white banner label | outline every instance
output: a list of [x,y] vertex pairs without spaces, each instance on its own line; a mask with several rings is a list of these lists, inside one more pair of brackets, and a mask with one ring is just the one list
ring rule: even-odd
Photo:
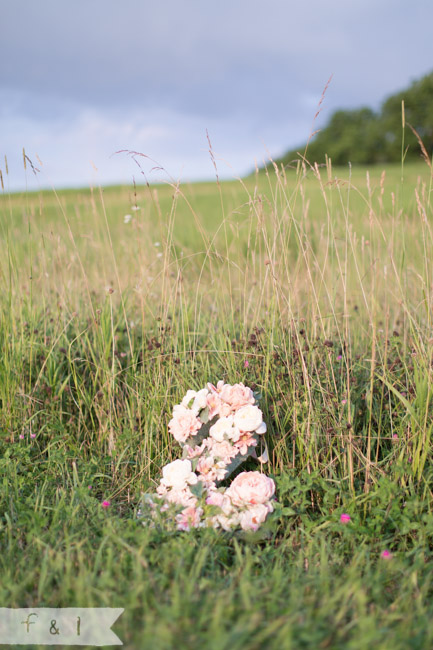
[[20,609],[0,608],[0,644],[82,645],[102,646],[107,645],[123,645],[122,641],[112,632],[110,628],[123,612],[123,608],[24,608]]

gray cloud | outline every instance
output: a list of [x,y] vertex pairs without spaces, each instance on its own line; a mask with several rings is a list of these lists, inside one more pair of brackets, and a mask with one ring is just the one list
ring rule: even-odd
[[431,1],[415,2],[409,11],[406,3],[394,0],[345,2],[312,0],[308,3],[275,0],[208,3],[202,0],[168,1],[156,3],[139,0],[114,1],[102,0],[78,0],[68,3],[55,0],[41,0],[37,3],[8,0],[3,8],[2,55],[0,59],[0,77],[2,86],[94,105],[148,107],[163,106],[204,115],[226,115],[246,108],[261,115],[271,106],[280,114],[286,114],[292,104],[299,110],[297,98],[302,91],[319,93],[330,74],[334,72],[334,101],[344,103],[377,101],[377,96],[392,91],[410,75],[429,68],[433,51],[429,18],[433,17]]
[[[4,144],[11,146],[24,136],[49,150],[53,132],[80,129],[90,114],[95,115],[94,127],[99,134],[94,153],[100,152],[105,138],[96,124],[106,125],[106,150],[115,149],[116,129],[125,136],[129,127],[144,133],[142,125],[152,125],[159,137],[140,141],[180,160],[181,150],[174,152],[174,142],[186,146],[185,157],[194,156],[187,145],[202,139],[205,126],[212,127],[218,141],[232,148],[229,153],[238,159],[242,148],[244,159],[264,141],[276,154],[305,140],[326,80],[334,74],[319,121],[323,122],[335,108],[368,105],[378,107],[385,97],[430,70],[433,65],[431,29],[433,14],[432,0],[419,0],[409,8],[403,0],[338,0],[299,2],[289,0],[219,0],[218,4],[199,0],[149,2],[145,0],[77,0],[73,2],[14,0],[0,0],[2,20],[0,26],[0,126]],[[175,126],[189,135],[186,143],[172,136],[171,153],[161,134]],[[20,122],[24,127],[13,136],[12,130]],[[196,129],[200,138],[193,137]]]

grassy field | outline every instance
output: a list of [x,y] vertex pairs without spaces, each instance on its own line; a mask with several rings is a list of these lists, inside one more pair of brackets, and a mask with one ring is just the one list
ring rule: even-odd
[[[0,331],[2,350],[0,361],[0,607],[125,607],[115,629],[127,649],[205,648],[210,650],[275,648],[424,649],[433,646],[432,612],[433,470],[431,438],[433,403],[433,345],[432,174],[428,165],[370,169],[268,169],[243,180],[222,183],[146,185],[1,195],[0,200]],[[262,534],[241,537],[204,530],[168,536],[142,527],[135,518],[141,492],[154,489],[163,465],[180,454],[166,430],[172,408],[187,391],[220,379],[248,384],[261,392],[271,458],[266,471],[276,479],[278,497],[286,514],[273,518]],[[340,523],[341,513],[351,514],[350,523]]]

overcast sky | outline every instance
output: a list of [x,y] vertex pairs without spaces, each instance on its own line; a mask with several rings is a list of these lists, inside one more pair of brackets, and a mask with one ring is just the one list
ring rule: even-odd
[[[367,105],[378,109],[385,98],[433,69],[433,1],[429,0],[319,0],[181,0],[73,0],[0,0],[0,168],[5,176],[4,154],[8,158],[9,174],[5,182],[10,189],[46,187],[85,186],[96,183],[130,182],[140,178],[136,165],[125,155],[111,155],[119,149],[136,150],[150,157],[176,179],[191,180],[214,177],[206,136],[208,130],[221,177],[233,177],[249,172],[256,163],[306,141],[326,81],[333,75],[323,103],[318,125],[326,123],[334,109]],[[22,162],[22,147],[42,173],[25,177]],[[150,171],[155,162],[143,167],[150,181],[160,179],[161,171]]]

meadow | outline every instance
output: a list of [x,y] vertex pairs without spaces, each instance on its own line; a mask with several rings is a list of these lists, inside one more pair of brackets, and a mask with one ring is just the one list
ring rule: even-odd
[[[122,607],[126,610],[113,628],[128,649],[206,648],[210,650],[275,648],[424,649],[433,646],[432,595],[433,496],[432,491],[433,333],[432,170],[426,163],[367,168],[333,168],[329,160],[326,167],[301,166],[286,170],[269,163],[267,169],[235,181],[189,184],[173,182],[75,190],[8,193],[6,175],[0,202],[0,330],[2,353],[0,360],[0,607]],[[275,479],[281,509],[256,534],[232,535],[208,529],[167,535],[136,522],[141,493],[155,489],[163,465],[180,454],[167,430],[172,408],[190,388],[198,389],[219,379],[247,384],[260,392],[271,459],[265,471]]]

